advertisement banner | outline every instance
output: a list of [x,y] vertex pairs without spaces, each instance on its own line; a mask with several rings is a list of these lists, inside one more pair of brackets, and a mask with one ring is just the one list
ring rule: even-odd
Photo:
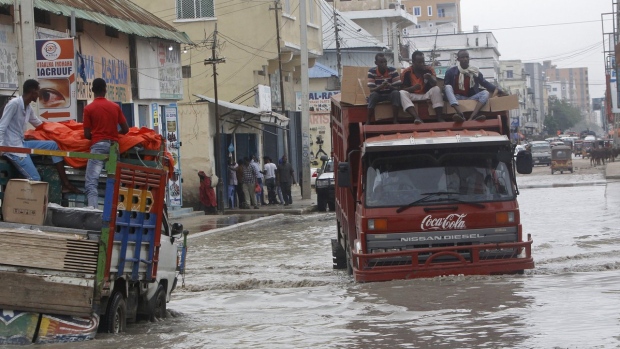
[[178,109],[175,105],[165,107],[165,124],[166,150],[171,153],[174,159],[175,163],[174,167],[170,170],[174,171],[172,177],[168,181],[168,187],[167,194],[168,198],[167,203],[169,207],[182,207],[182,187],[181,180],[180,153],[178,137],[179,137],[178,122]]
[[74,38],[62,38],[49,40],[45,39],[41,40],[35,40],[36,52],[36,61],[37,79],[40,83],[39,102],[39,113],[41,117],[51,121],[65,121],[77,118],[77,107],[75,69],[75,61]]
[[[331,98],[334,95],[340,93],[339,91],[318,91],[309,93],[309,121],[311,141],[311,147],[310,160],[313,166],[319,166],[321,156],[325,155],[329,157],[332,150],[330,124]],[[296,101],[297,111],[301,111],[301,92],[296,92]]]
[[4,25],[0,25],[0,89],[16,90],[18,87],[18,76],[17,53],[17,43],[16,36],[14,33],[13,26]]

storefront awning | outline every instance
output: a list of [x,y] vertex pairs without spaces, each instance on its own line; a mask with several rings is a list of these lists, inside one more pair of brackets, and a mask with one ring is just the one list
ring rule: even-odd
[[[243,116],[243,114],[249,114],[254,115],[259,117],[260,123],[269,124],[275,125],[283,128],[289,125],[289,119],[283,115],[272,111],[264,111],[257,108],[242,105],[224,101],[218,100],[218,105],[231,110],[240,112],[240,116]],[[215,103],[215,99],[210,97],[195,94],[193,95],[201,100],[206,101],[210,103]]]

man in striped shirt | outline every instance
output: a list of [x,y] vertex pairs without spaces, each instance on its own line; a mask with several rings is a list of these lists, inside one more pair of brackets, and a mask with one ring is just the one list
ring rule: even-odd
[[376,105],[380,102],[386,101],[390,101],[392,105],[394,122],[396,123],[400,107],[400,93],[399,93],[401,82],[399,72],[393,67],[388,67],[386,57],[382,52],[375,55],[375,61],[376,67],[369,69],[368,76],[368,86],[370,93],[368,100],[368,117],[367,122],[370,122],[374,117]]

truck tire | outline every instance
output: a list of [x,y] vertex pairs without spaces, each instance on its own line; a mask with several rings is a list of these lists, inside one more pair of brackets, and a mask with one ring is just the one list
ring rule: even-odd
[[318,194],[317,197],[317,208],[319,212],[325,212],[326,210],[326,200],[324,196],[320,194]]
[[331,201],[327,203],[329,204],[328,205],[330,212],[335,212],[335,202]]
[[346,269],[347,267],[346,252],[342,247],[339,242],[338,239],[332,239],[331,242],[332,246],[333,268],[334,269]]
[[150,310],[150,321],[156,321],[167,317],[166,302],[166,290],[163,285],[159,285],[155,294],[155,295],[151,301]]
[[120,333],[125,332],[126,328],[126,316],[127,312],[125,300],[123,296],[120,292],[114,292],[108,303],[107,310],[103,318],[101,323],[103,326],[105,332],[110,333]]

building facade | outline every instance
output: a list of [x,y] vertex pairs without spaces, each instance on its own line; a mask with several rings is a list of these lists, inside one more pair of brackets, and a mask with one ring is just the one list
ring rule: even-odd
[[416,34],[418,29],[423,30],[428,29],[432,31],[440,28],[453,27],[453,34],[461,33],[461,0],[402,0],[401,2],[408,12],[418,19],[415,26]]
[[588,115],[591,111],[588,76],[588,68],[583,67],[577,68],[559,68],[550,61],[544,61],[543,66],[545,73],[546,79],[548,82],[565,81],[568,89],[568,96],[567,100],[575,107],[579,108],[583,115]]
[[[180,128],[184,139],[182,157],[185,187],[196,193],[183,204],[196,207],[198,202],[198,170],[216,174],[223,183],[227,181],[226,161],[254,155],[260,158],[267,156],[276,159],[284,154],[284,140],[288,137],[293,145],[299,133],[296,129],[289,130],[288,121],[280,119],[283,113],[295,118],[295,86],[301,84],[301,40],[298,2],[287,0],[260,2],[233,2],[217,0],[178,1],[172,0],[153,1],[135,0],[139,4],[190,37],[195,45],[182,46],[183,85],[186,97],[179,104]],[[316,57],[322,55],[321,11],[316,2],[308,1],[306,10],[307,46],[309,54],[308,66],[312,66]],[[259,85],[270,87],[271,106],[268,110],[256,109],[256,96]],[[216,112],[214,98],[217,90],[218,101],[227,102],[226,108],[220,103]],[[216,169],[216,161],[219,157],[221,166]],[[214,77],[214,65],[216,70],[217,86]],[[297,161],[291,158],[291,163],[295,166]],[[290,124],[293,129],[300,124]],[[272,108],[277,110],[277,115],[272,112]],[[221,136],[217,145],[218,132]],[[281,106],[282,95],[285,102]],[[291,154],[297,153],[291,148]]]

